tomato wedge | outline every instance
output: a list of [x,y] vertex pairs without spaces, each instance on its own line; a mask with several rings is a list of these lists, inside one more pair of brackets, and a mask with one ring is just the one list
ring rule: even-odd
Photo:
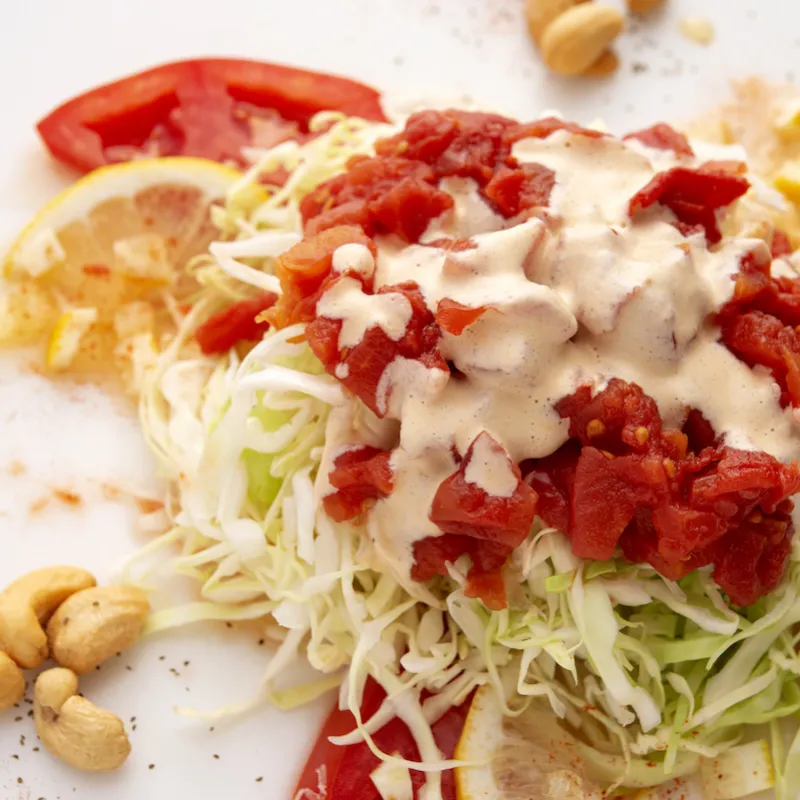
[[[370,776],[380,763],[365,743],[344,747],[333,745],[328,741],[329,737],[345,734],[354,728],[354,719],[351,713],[334,708],[326,720],[302,773],[294,796],[313,797],[320,784],[320,770],[324,768],[325,785],[327,789],[326,800],[381,800]],[[433,726],[434,736],[444,758],[452,758],[462,732],[471,701],[471,697],[460,706],[449,710]],[[418,760],[419,754],[411,734],[403,722],[395,718],[372,737],[384,752],[396,754],[411,760]],[[378,709],[385,695],[382,689],[370,679],[366,687],[362,704],[362,716],[366,719]],[[442,795],[445,800],[456,800],[454,776],[451,770],[442,774]],[[414,770],[411,774],[415,799],[424,784],[424,774]],[[299,794],[306,789],[306,795]]]
[[271,146],[281,141],[308,133],[308,121],[320,110],[333,110],[375,121],[385,121],[376,89],[345,78],[274,64],[248,60],[211,58],[187,60],[165,64],[99,87],[76,97],[58,107],[39,122],[36,128],[49,151],[57,159],[83,172],[108,164],[145,156],[187,155],[223,162],[243,163],[242,148],[249,146]]

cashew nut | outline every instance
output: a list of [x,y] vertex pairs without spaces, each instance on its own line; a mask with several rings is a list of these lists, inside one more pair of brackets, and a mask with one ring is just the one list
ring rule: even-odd
[[42,626],[50,617],[57,607],[73,593],[96,585],[95,579],[89,572],[76,567],[59,566],[41,569],[28,573],[12,583],[0,595],[0,649],[8,654],[21,668],[38,668],[48,658],[48,642]]
[[531,38],[538,44],[546,27],[554,20],[568,9],[587,0],[526,0],[525,7],[525,16]]
[[665,0],[626,0],[627,6],[630,12],[639,15],[645,15],[651,13],[666,3]]
[[111,586],[85,589],[70,596],[54,613],[47,627],[47,634],[52,656],[60,665],[80,674],[87,673],[116,653],[133,645],[141,634],[145,618],[150,609],[150,605],[145,594],[137,588],[124,586]]
[[21,670],[16,664],[7,654],[0,652],[0,712],[4,711],[12,707],[23,699],[26,685],[25,679]]
[[545,29],[541,39],[541,52],[546,65],[553,71],[566,76],[582,75],[608,48],[613,41],[622,31],[624,24],[623,16],[615,7],[601,3],[588,2],[576,5],[567,10],[550,23]]
[[115,769],[123,764],[130,752],[131,748],[123,723],[115,714],[97,707],[83,697],[78,696],[78,678],[72,671],[61,668],[54,668],[41,673],[35,683],[34,698],[34,718],[37,733],[50,752],[69,765],[84,771],[106,771]]

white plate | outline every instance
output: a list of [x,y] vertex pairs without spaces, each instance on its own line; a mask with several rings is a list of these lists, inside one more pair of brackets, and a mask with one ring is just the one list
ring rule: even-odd
[[[38,0],[24,3],[5,0],[0,25],[0,246],[5,245],[36,208],[64,184],[63,174],[48,161],[33,132],[35,121],[57,103],[89,86],[164,60],[210,54],[257,57],[357,76],[395,94],[472,99],[523,117],[553,107],[584,122],[601,116],[618,131],[659,120],[687,118],[723,95],[729,78],[755,72],[788,80],[800,54],[800,6],[777,0],[669,0],[666,13],[626,35],[619,46],[623,64],[615,78],[598,81],[566,81],[546,74],[532,52],[521,21],[522,0],[205,0]],[[128,721],[136,716],[132,758],[118,774],[87,777],[62,766],[36,747],[28,705],[0,719],[0,796],[14,800],[69,798],[88,800],[183,797],[288,800],[297,772],[313,741],[325,703],[288,715],[265,709],[242,719],[210,727],[175,715],[172,706],[191,704],[207,710],[249,696],[269,654],[253,638],[218,626],[200,627],[150,640],[83,681],[86,694]],[[152,483],[152,465],[134,422],[110,399],[92,390],[60,390],[25,370],[24,358],[0,362],[0,586],[30,568],[60,561],[84,564],[102,578],[142,541],[133,533],[133,510],[103,497],[102,482]],[[677,34],[677,20],[689,13],[708,16],[716,27],[715,43],[704,49]],[[78,491],[84,502],[75,509],[53,498],[52,486]],[[13,475],[15,461],[25,466],[25,474]]]

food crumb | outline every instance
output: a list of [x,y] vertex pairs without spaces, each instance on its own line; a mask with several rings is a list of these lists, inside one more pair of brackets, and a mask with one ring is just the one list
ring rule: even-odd
[[26,468],[24,464],[17,460],[14,460],[9,464],[8,469],[8,473],[12,476],[20,476],[26,472]]
[[263,780],[263,776],[259,776],[261,777],[255,778],[256,782],[262,782]]
[[710,20],[702,17],[693,17],[691,16],[682,18],[679,24],[679,30],[684,37],[698,44],[707,45],[713,41],[715,32],[713,25]]
[[34,500],[30,503],[28,507],[28,511],[30,515],[34,515],[42,511],[49,505],[50,500],[47,496],[43,496]]
[[82,505],[83,501],[81,496],[76,492],[69,490],[57,488],[53,488],[52,491],[53,497],[64,504],[76,507]]
[[155,764],[149,764],[148,767],[148,769],[153,770],[155,768]]

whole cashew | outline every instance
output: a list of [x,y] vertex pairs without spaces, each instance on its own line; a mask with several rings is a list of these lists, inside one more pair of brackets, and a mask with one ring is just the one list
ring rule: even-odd
[[8,654],[21,668],[38,668],[47,658],[49,653],[47,639],[42,626],[47,621],[58,606],[72,594],[95,585],[97,581],[90,573],[77,567],[59,566],[41,569],[28,573],[12,583],[0,595],[0,650]]
[[5,652],[0,652],[0,712],[7,710],[23,699],[26,685],[25,679],[21,670],[11,658]]
[[60,665],[80,674],[89,672],[116,653],[133,645],[141,634],[145,618],[150,609],[149,601],[142,591],[133,587],[121,586],[111,586],[85,589],[72,595],[56,610],[47,626],[47,634],[52,656]]
[[37,733],[50,752],[69,765],[84,771],[107,771],[115,769],[123,764],[130,752],[131,746],[121,720],[110,712],[97,707],[83,697],[78,696],[78,677],[68,669],[56,668],[41,673],[35,683],[34,696],[34,719]]

